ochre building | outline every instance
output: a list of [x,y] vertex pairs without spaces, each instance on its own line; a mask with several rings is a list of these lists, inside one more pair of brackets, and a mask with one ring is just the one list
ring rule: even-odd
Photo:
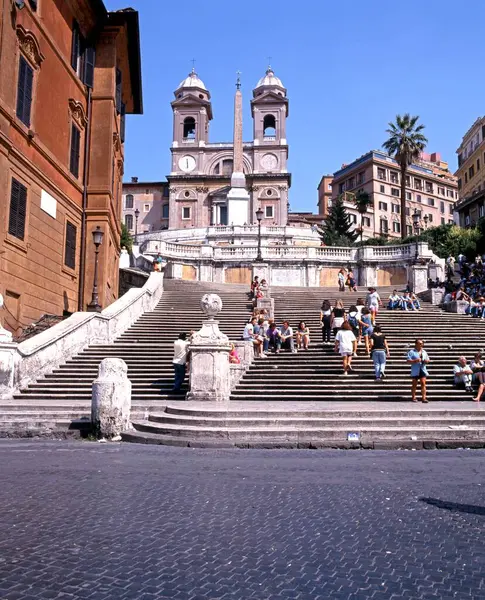
[[124,159],[124,123],[126,114],[142,112],[138,12],[128,9],[109,13],[101,0],[13,0],[1,2],[0,27],[0,290],[5,299],[4,326],[17,334],[24,327],[45,314],[62,315],[85,309],[90,300],[93,282],[94,250],[92,232],[98,225],[104,234],[99,256],[99,302],[104,308],[118,297],[118,267],[121,213],[121,187]]

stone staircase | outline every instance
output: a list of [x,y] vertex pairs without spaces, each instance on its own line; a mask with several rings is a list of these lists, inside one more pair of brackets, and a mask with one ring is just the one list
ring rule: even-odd
[[[127,441],[189,445],[289,447],[382,447],[391,447],[481,446],[485,445],[485,410],[471,401],[471,394],[453,387],[452,367],[459,355],[464,354],[469,358],[478,350],[485,347],[485,324],[462,316],[444,312],[436,306],[424,303],[420,312],[409,312],[380,310],[378,321],[388,338],[391,354],[387,367],[387,377],[384,382],[375,382],[372,361],[365,354],[364,345],[360,346],[353,364],[355,372],[347,376],[342,373],[340,357],[333,352],[333,346],[322,345],[319,323],[319,311],[323,298],[333,300],[342,297],[347,308],[360,296],[365,296],[366,290],[361,289],[356,293],[340,293],[336,290],[304,288],[272,288],[277,322],[288,319],[295,328],[301,319],[310,327],[312,338],[311,349],[293,354],[286,352],[256,360],[234,390],[229,407],[222,408],[188,404],[181,406],[169,405],[163,413],[154,413],[146,420],[135,423],[136,432],[125,435]],[[422,337],[431,359],[428,398],[432,402],[424,407],[410,402],[410,367],[404,360],[416,337]],[[385,304],[391,288],[380,288],[380,293]],[[349,434],[357,434],[358,440],[348,440]]]
[[[12,402],[0,402],[0,436],[66,435],[89,429],[92,381],[97,377],[98,366],[102,359],[108,357],[122,358],[128,364],[128,376],[132,383],[132,396],[133,418],[141,419],[152,412],[163,410],[168,401],[174,401],[185,398],[185,390],[180,394],[172,394],[173,380],[172,356],[174,342],[180,331],[200,330],[203,314],[199,305],[202,295],[208,291],[208,286],[204,284],[166,280],[161,301],[153,312],[146,313],[112,344],[91,346],[56,369],[15,395]],[[220,328],[233,339],[239,339],[251,308],[247,298],[247,286],[211,285],[211,290],[220,295],[223,301],[223,311],[220,315]]]
[[[217,292],[223,300],[223,310],[219,317],[221,330],[234,340],[239,339],[250,312],[246,286],[213,284],[167,280],[163,296],[155,311],[145,314],[112,345],[90,347],[15,396],[14,401],[0,403],[0,435],[64,435],[89,426],[91,387],[100,361],[107,356],[124,358],[128,365],[128,373],[133,385],[133,419],[135,430],[123,436],[126,441],[196,446],[386,448],[458,447],[484,447],[485,441],[485,404],[473,404],[470,394],[452,387],[452,366],[461,353],[470,358],[475,351],[485,346],[485,324],[461,315],[446,313],[427,303],[418,313],[381,310],[378,320],[389,340],[391,351],[386,381],[374,382],[372,364],[361,345],[354,361],[355,373],[343,377],[340,360],[331,346],[322,346],[318,317],[322,300],[343,297],[346,307],[367,291],[339,294],[335,289],[272,288],[277,321],[288,319],[294,327],[302,319],[309,325],[312,335],[311,349],[293,354],[285,352],[255,361],[236,388],[228,406],[183,402],[185,393],[172,395],[172,346],[179,332],[199,328],[203,317],[198,303],[205,292]],[[409,366],[404,362],[408,348],[418,336],[424,338],[431,360],[428,398],[432,404],[416,405],[410,402]],[[380,288],[382,298],[386,300],[391,288]]]

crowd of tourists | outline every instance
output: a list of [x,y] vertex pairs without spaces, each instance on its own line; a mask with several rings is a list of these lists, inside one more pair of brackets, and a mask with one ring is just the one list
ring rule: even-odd
[[[390,349],[385,333],[377,323],[379,311],[384,305],[375,287],[370,287],[365,297],[357,297],[356,301],[345,310],[343,299],[338,299],[333,303],[328,300],[322,302],[319,318],[323,345],[333,346],[333,351],[341,356],[344,376],[355,371],[351,361],[357,354],[359,346],[363,346],[364,353],[373,360],[375,381],[383,381],[386,376],[386,364],[390,354]],[[310,329],[303,320],[295,327],[287,320],[278,323],[265,308],[257,308],[258,299],[268,295],[269,289],[266,280],[255,277],[251,284],[249,295],[254,305],[253,314],[243,330],[242,340],[253,343],[255,356],[265,359],[271,353],[307,351],[310,347],[311,339]],[[467,279],[462,279],[453,297],[470,302],[470,315],[485,318],[485,297],[472,298],[471,294],[485,293],[485,265],[477,259],[470,270],[462,268],[467,265],[460,256],[459,261],[460,273],[467,273]],[[453,367],[453,384],[473,393],[473,386],[477,385],[477,392],[472,400],[479,402],[485,390],[485,362],[479,352],[470,363],[461,355]],[[411,400],[416,403],[419,386],[422,403],[427,403],[427,385],[429,356],[424,347],[424,339],[417,338],[405,358],[411,369]],[[174,355],[173,362],[175,378],[173,392],[179,392],[189,366],[191,334],[181,333],[174,344]],[[421,307],[418,297],[407,289],[403,294],[394,289],[387,301],[387,310],[418,311]],[[338,274],[340,291],[344,291],[347,285],[351,291],[356,290],[352,272],[341,269]],[[229,363],[238,364],[240,359],[233,343],[229,353]]]

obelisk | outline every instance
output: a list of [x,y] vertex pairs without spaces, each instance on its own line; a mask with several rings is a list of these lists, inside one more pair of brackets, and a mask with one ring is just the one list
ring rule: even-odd
[[227,195],[228,225],[240,225],[249,224],[249,194],[246,188],[246,179],[244,174],[243,161],[243,139],[242,116],[242,98],[240,78],[238,73],[234,106],[234,127],[233,150],[233,171],[231,177],[231,187]]

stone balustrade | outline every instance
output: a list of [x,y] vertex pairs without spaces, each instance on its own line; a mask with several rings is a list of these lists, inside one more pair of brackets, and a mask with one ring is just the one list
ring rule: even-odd
[[50,372],[64,362],[90,345],[110,344],[138,319],[142,314],[153,310],[158,303],[163,293],[163,272],[153,272],[142,288],[133,288],[100,313],[82,312],[75,313],[70,317],[47,330],[21,343],[4,342],[0,344],[0,397],[7,400],[19,389],[23,388],[45,374]]

